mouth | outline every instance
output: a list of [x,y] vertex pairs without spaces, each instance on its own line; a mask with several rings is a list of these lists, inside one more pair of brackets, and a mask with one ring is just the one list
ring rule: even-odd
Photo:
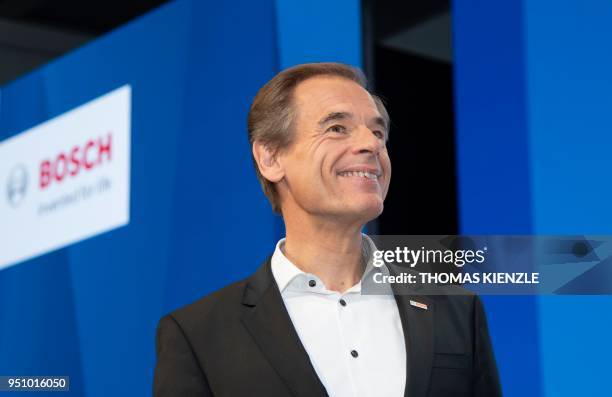
[[377,180],[381,177],[382,173],[380,171],[372,169],[353,169],[349,170],[338,172],[337,176],[346,177],[355,177],[366,178],[372,180]]

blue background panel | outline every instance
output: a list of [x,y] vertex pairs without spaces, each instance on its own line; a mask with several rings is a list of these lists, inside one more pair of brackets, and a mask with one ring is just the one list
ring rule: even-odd
[[[612,4],[601,0],[555,2],[534,0],[485,2],[466,0],[454,0],[453,7],[458,164],[461,225],[463,233],[590,234],[612,234],[611,184],[612,158],[609,154],[612,143],[610,110],[612,103],[612,54],[609,50],[609,38],[612,33]],[[612,299],[608,296],[550,296],[537,298],[487,298],[486,302],[504,390],[509,396],[609,395],[608,358],[612,352],[607,331],[612,327]],[[598,282],[612,285],[608,274]]]
[[[612,120],[609,113],[612,108],[612,52],[609,47],[612,34],[612,2],[599,0],[573,1],[525,0],[526,61],[529,114],[530,161],[532,170],[533,214],[534,232],[541,234],[612,234],[612,155]],[[612,327],[612,296],[544,297],[539,299],[540,326],[539,335],[542,357],[544,396],[598,396],[610,394],[609,358],[612,354],[609,332]],[[600,282],[612,286],[612,276],[601,271],[604,265],[598,265],[582,277],[595,277]]]
[[[169,4],[0,89],[0,139],[7,138],[126,84],[132,87],[132,137],[130,223],[124,227],[0,271],[0,373],[8,375],[41,374],[70,375],[72,396],[150,395],[155,357],[154,338],[157,322],[163,314],[251,273],[272,250],[282,231],[281,219],[273,215],[256,179],[246,136],[246,111],[258,88],[279,70],[297,63],[332,60],[361,65],[360,5],[357,0],[298,2],[283,0],[243,1],[233,3],[182,1]],[[607,50],[612,8],[608,1],[495,1],[454,0],[452,4],[459,197],[461,232],[473,234],[611,234],[612,212],[609,207],[612,134],[608,111],[612,104],[612,53]],[[606,358],[612,351],[605,331],[611,328],[610,297],[485,297],[485,302],[505,396],[544,396],[603,395],[608,389]]]
[[[359,2],[345,1],[325,8],[332,14],[340,11],[353,17],[334,21],[333,28],[347,33],[331,42],[325,39],[332,27],[328,15],[304,10],[291,2],[255,1],[222,2],[181,1],[170,3],[2,88],[0,107],[0,139],[8,138],[128,83],[132,89],[130,224],[126,226],[0,271],[0,375],[69,375],[72,396],[151,395],[155,357],[155,331],[159,317],[253,272],[270,253],[283,232],[281,219],[273,214],[256,178],[246,132],[246,117],[250,103],[258,89],[288,63],[337,60],[360,64]],[[307,44],[325,50],[300,54],[294,47]],[[308,31],[291,29],[297,19],[311,26]]]
[[[464,234],[533,234],[530,158],[527,118],[528,104],[526,95],[525,46],[522,2],[513,0],[488,1],[456,0],[452,2],[457,168],[460,232]],[[538,397],[542,395],[542,379],[537,298],[528,296],[483,296],[503,390],[506,396]]]
[[127,226],[0,271],[0,373],[8,375],[56,374],[70,376],[72,396],[147,395],[151,392],[155,357],[154,340],[157,321],[165,313],[251,273],[272,249],[277,237],[276,221],[254,175],[246,135],[246,110],[257,88],[277,71],[273,1],[226,5],[187,1],[169,4],[3,88],[0,112],[0,138],[9,137],[128,83],[132,88],[132,138],[130,222]]

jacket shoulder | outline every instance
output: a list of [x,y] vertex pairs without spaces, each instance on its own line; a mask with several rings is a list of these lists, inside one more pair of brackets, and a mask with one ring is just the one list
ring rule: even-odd
[[248,279],[244,279],[233,283],[199,299],[191,303],[177,309],[167,315],[172,317],[187,335],[204,330],[213,326],[221,326],[226,322],[238,318],[242,312],[242,300]]

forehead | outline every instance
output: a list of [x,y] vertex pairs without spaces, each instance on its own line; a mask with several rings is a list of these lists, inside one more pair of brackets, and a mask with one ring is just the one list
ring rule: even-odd
[[324,112],[344,110],[361,113],[366,112],[374,116],[379,115],[376,105],[370,94],[362,87],[358,84],[350,80],[344,78],[332,76],[318,76],[309,79],[299,84],[294,91],[294,102],[301,115],[306,116],[315,116]]

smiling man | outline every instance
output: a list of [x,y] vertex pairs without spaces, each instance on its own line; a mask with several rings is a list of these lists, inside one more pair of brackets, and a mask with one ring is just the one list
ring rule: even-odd
[[361,295],[362,280],[372,272],[372,252],[377,248],[362,231],[363,226],[382,212],[391,177],[391,165],[386,146],[390,119],[381,101],[366,90],[364,77],[358,70],[340,63],[303,64],[281,72],[259,90],[249,112],[248,129],[256,172],[274,211],[282,214],[287,236],[279,241],[272,256],[250,278],[231,285],[161,319],[158,329],[154,392],[156,396],[433,396],[501,396],[482,305],[475,296],[420,297],[417,305],[406,297],[392,294]]

